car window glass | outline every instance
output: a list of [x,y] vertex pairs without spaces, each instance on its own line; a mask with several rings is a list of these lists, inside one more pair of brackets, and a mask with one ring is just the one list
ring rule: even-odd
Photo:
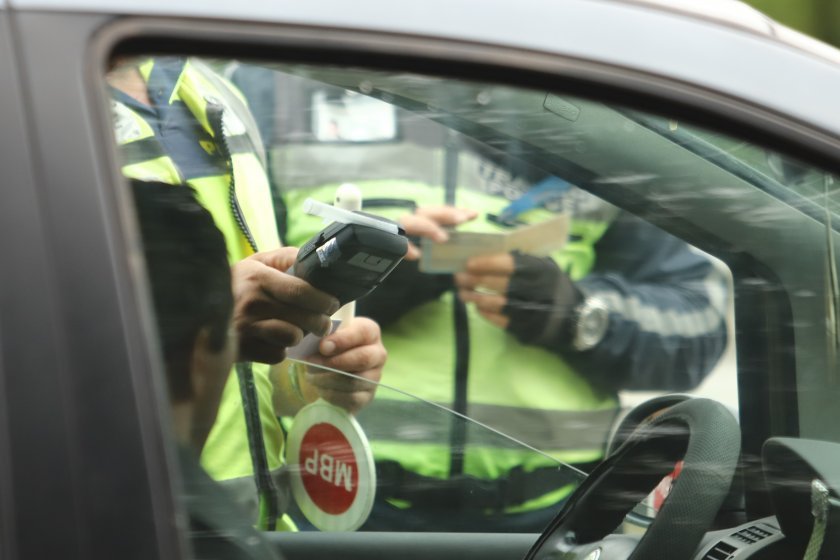
[[[489,238],[469,237],[476,230],[511,232],[528,224],[513,217],[518,208],[530,203],[550,212],[534,221],[546,223],[565,213],[578,218],[574,232],[544,231],[555,239],[566,236],[565,254],[549,244],[546,254],[554,253],[574,275],[576,266],[587,266],[568,255],[584,251],[586,233],[583,222],[592,227],[599,217],[612,223],[611,233],[595,242],[595,255],[611,273],[621,269],[622,256],[630,269],[652,261],[645,253],[670,236],[648,224],[641,225],[599,198],[573,189],[558,195],[566,185],[560,180],[539,185],[549,174],[532,162],[528,149],[504,136],[485,143],[446,126],[453,114],[437,112],[434,107],[417,108],[417,102],[386,91],[377,96],[400,105],[401,138],[385,142],[327,144],[316,139],[306,125],[306,112],[317,110],[305,101],[292,107],[286,99],[307,99],[307,91],[322,91],[328,84],[305,78],[306,70],[298,68],[278,77],[278,118],[282,124],[273,155],[275,179],[285,192],[290,216],[306,197],[317,196],[326,201],[340,183],[351,182],[372,195],[365,204],[395,218],[420,200],[429,205],[444,205],[447,200],[446,182],[455,176],[454,200],[474,209],[494,198],[505,202],[474,221],[463,224],[456,235],[463,236],[444,251],[428,243],[417,268],[443,273],[454,272],[446,258],[455,258],[458,246],[468,255],[494,251],[480,244],[490,244]],[[693,334],[695,341],[707,338],[706,356],[695,354],[688,366],[697,375],[696,379],[657,377],[655,371],[669,368],[654,355],[629,357],[639,366],[618,389],[620,406],[626,410],[657,395],[678,390],[715,398],[737,411],[732,315],[731,278],[724,264],[674,240],[673,250],[703,267],[706,275],[680,281],[688,291],[695,289],[709,300],[705,308],[656,307],[656,297],[643,302],[632,298],[608,302],[614,307],[637,306],[638,316],[646,315],[643,333],[670,338],[682,330],[700,329],[697,317],[679,317],[682,312],[710,313],[714,327]],[[607,441],[595,417],[569,419],[575,428],[562,430],[563,435],[541,440],[535,430],[519,431],[517,424],[493,411],[481,420],[547,451],[559,441],[573,442],[569,435],[573,430],[591,441]],[[380,292],[369,299],[359,305],[397,332],[411,331],[404,320],[395,317],[406,304],[399,294]],[[530,111],[500,109],[469,113],[473,125],[490,122],[502,129],[520,119],[534,119]],[[449,367],[458,359],[448,356],[427,369],[443,374],[437,394],[425,387],[416,389],[440,402],[453,403]],[[507,347],[496,352],[484,350],[485,356],[469,354],[476,372],[497,368],[502,372],[518,371],[516,366],[499,357],[514,353]],[[493,96],[514,98],[514,94],[488,88],[475,88],[475,100],[460,92],[471,104],[449,104],[448,111],[465,113],[475,105],[492,106]],[[442,287],[426,286],[433,294],[424,294],[422,281],[412,280],[405,271],[397,271],[414,292],[401,295],[415,305],[422,297],[432,300],[442,292]],[[317,220],[307,223],[305,219],[289,221],[288,239],[299,244],[317,231]],[[545,100],[558,114],[578,118],[581,109],[573,102],[550,96]],[[387,76],[384,80],[404,95],[419,85],[420,78]],[[558,417],[541,420],[533,416],[523,419],[528,426],[544,423],[563,426],[565,420]],[[457,336],[448,341],[441,337],[432,343],[457,355]],[[667,281],[654,272],[645,281],[655,290]],[[571,130],[565,141],[578,143],[577,151],[583,151],[584,139]],[[361,76],[357,88],[370,93],[376,83]],[[468,414],[482,415],[480,402],[467,403]],[[573,454],[565,455],[569,464],[589,463],[587,459]],[[647,231],[635,243],[639,253],[630,254],[638,227]],[[470,338],[492,340],[492,334],[469,332]],[[538,314],[540,302],[527,302],[529,314]],[[528,201],[528,190],[538,191],[539,202]],[[397,198],[398,187],[410,194],[405,201]],[[438,92],[432,97],[436,102],[446,96]],[[421,338],[416,331],[405,338]],[[431,313],[428,302],[421,312]],[[379,198],[377,194],[385,191],[390,196]],[[404,379],[410,372],[394,374]],[[647,343],[635,340],[640,349]],[[335,87],[335,97],[344,90]],[[608,289],[604,297],[615,295]],[[675,263],[682,257],[672,255]],[[621,257],[613,251],[625,251]]]
[[[754,277],[741,285],[722,261],[743,249],[779,274],[763,293],[781,297],[805,323],[788,322],[784,328],[817,328],[801,306],[813,294],[798,273],[779,264],[787,257],[758,240],[738,236],[745,219],[719,210],[725,202],[762,222],[825,238],[820,207],[833,193],[830,178],[818,170],[750,143],[670,118],[564,94],[399,72],[160,56],[116,60],[108,75],[117,150],[124,174],[134,182],[192,186],[194,203],[210,213],[203,226],[234,270],[256,253],[309,245],[324,270],[342,258],[368,281],[388,265],[366,237],[350,237],[344,255],[322,230],[330,223],[307,212],[311,200],[332,206],[344,187],[360,194],[361,212],[398,223],[411,243],[408,255],[372,292],[356,302],[356,315],[376,320],[388,356],[375,397],[351,416],[370,442],[375,493],[369,517],[353,527],[373,530],[537,532],[552,519],[584,474],[595,468],[622,433],[617,429],[628,410],[657,396],[679,392],[719,400],[738,415],[736,354],[750,349],[735,348],[737,295],[758,285]],[[373,393],[361,378],[338,390],[317,385],[336,373],[318,362],[317,342],[309,354],[273,367],[259,359],[225,368],[205,394],[214,394],[219,411],[206,411],[201,467],[241,502],[245,527],[287,530],[316,528],[297,505],[291,480],[302,473],[320,480],[309,492],[327,491],[327,509],[340,510],[332,491],[364,485],[338,455],[308,455],[289,461],[288,439],[301,405],[345,391]],[[231,299],[223,332],[239,334],[239,350],[255,352]],[[201,331],[203,283],[188,291]],[[815,248],[828,279],[837,275],[826,253]],[[229,340],[221,335],[210,353],[217,358]],[[802,431],[828,437],[806,418]],[[791,358],[807,374],[807,359],[795,351]],[[719,255],[719,260],[685,241],[683,236]],[[647,514],[661,506],[661,497],[651,497]],[[204,476],[194,463],[187,477]],[[285,321],[301,320],[292,307]],[[182,387],[186,401],[197,395]]]

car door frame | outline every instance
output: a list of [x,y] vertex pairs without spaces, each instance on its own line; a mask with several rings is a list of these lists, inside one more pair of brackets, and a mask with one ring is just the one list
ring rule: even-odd
[[[362,58],[366,67],[426,72],[455,77],[543,88],[554,83],[569,95],[583,95],[603,101],[668,115],[764,145],[830,170],[839,170],[840,137],[737,97],[711,91],[699,85],[582,58],[439,38],[407,36],[380,32],[281,24],[204,21],[140,17],[120,22],[100,35],[102,51],[120,42],[120,53],[141,54],[149,50],[149,40],[165,52],[327,64],[334,62],[359,65]],[[784,291],[766,288],[780,283],[768,267],[740,250],[712,238],[681,218],[678,213],[658,205],[652,208],[645,199],[617,198],[611,189],[590,185],[590,190],[722,259],[735,275],[737,336],[739,383],[741,409],[751,412],[741,418],[746,469],[742,478],[752,515],[770,513],[761,482],[755,475],[762,442],[772,435],[799,435],[799,408],[795,400],[780,398],[769,389],[782,386],[795,391],[797,363],[790,351],[793,339],[791,306]]]
[[19,111],[8,111],[9,98],[2,98],[3,114],[19,118],[18,129],[3,129],[4,146],[16,139],[18,146],[0,156],[7,173],[25,175],[15,183],[4,181],[4,195],[15,202],[0,208],[3,255],[15,265],[3,273],[3,369],[16,374],[5,376],[13,492],[14,502],[13,558],[181,558],[184,551],[183,523],[175,504],[167,432],[165,389],[155,363],[156,351],[148,302],[133,280],[141,270],[139,242],[133,228],[117,224],[132,223],[132,214],[114,215],[126,206],[102,200],[113,192],[114,169],[108,169],[110,159],[98,156],[112,144],[102,132],[108,113],[96,108],[92,122],[88,111],[91,63],[87,56],[90,41],[106,18],[92,14],[33,14],[10,11],[8,28],[16,46],[13,79],[0,88],[18,89]]

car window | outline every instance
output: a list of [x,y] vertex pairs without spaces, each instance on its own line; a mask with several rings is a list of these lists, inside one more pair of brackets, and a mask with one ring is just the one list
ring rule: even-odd
[[[361,183],[364,188],[376,181],[385,181],[437,185],[438,191],[423,193],[431,203],[444,204],[446,199],[443,185],[446,181],[447,145],[455,145],[458,161],[449,167],[457,173],[456,202],[459,195],[470,203],[476,201],[472,193],[481,190],[505,200],[520,200],[525,189],[549,174],[533,161],[536,157],[510,138],[495,139],[492,143],[478,144],[467,135],[456,132],[446,124],[454,116],[437,114],[433,106],[417,109],[415,100],[391,101],[399,107],[394,128],[401,135],[375,142],[347,138],[340,142],[322,142],[309,121],[321,111],[319,97],[325,91],[332,91],[334,99],[359,94],[304,77],[306,70],[299,68],[277,76],[277,103],[280,109],[273,109],[278,129],[272,157],[275,180],[288,192],[287,199],[298,203],[313,190],[307,183],[334,187],[343,182]],[[727,344],[728,349],[717,365],[701,375],[705,387],[719,386],[715,396],[737,409],[737,390],[735,385],[733,344]],[[596,196],[584,196],[573,192],[564,203],[578,212],[602,213],[611,220],[618,210]],[[731,287],[721,279],[730,276],[725,264],[704,255],[714,266],[720,282],[715,304],[731,321]],[[531,116],[529,112],[487,109],[487,115],[476,113],[473,124],[486,122],[503,123]],[[544,185],[540,203],[561,214],[565,209],[559,193],[552,201],[553,191],[562,192],[565,184]],[[415,201],[374,199],[364,204],[396,216]],[[543,104],[576,120],[581,109],[572,103],[548,95]],[[636,402],[651,395],[641,381],[621,388],[628,402]],[[491,106],[493,94],[503,96],[507,93],[488,87],[475,87],[477,103]],[[498,214],[489,213],[485,219],[513,230],[516,224],[503,221],[517,210],[516,204]],[[289,220],[290,238],[298,242],[311,232],[298,233],[294,220]],[[420,261],[420,268],[436,265],[437,254],[433,246],[427,261]],[[373,83],[359,76],[361,90],[373,88]],[[378,96],[380,105],[387,107],[386,99],[395,97],[386,92]],[[689,381],[683,386],[674,385],[667,388],[686,390],[695,383]],[[462,229],[480,229],[477,222],[463,224]],[[569,239],[573,245],[579,241],[580,233],[572,232]],[[631,124],[617,116],[614,126]],[[604,182],[621,180],[621,176],[599,179]],[[410,87],[412,78],[404,77],[404,88]],[[482,252],[483,247],[472,247],[464,251]],[[565,141],[572,142],[575,135],[569,134]],[[601,254],[601,260],[609,260],[610,256]],[[651,149],[650,160],[657,156]],[[239,68],[241,74],[252,71]],[[576,151],[584,151],[581,144]],[[528,204],[524,199],[519,206]]]
[[[329,530],[538,532],[554,517],[578,483],[627,437],[626,412],[654,397],[677,393],[712,398],[739,415],[739,388],[765,392],[757,373],[736,367],[784,352],[778,367],[793,364],[800,379],[815,380],[814,356],[837,363],[813,337],[793,349],[791,328],[803,335],[817,333],[814,281],[837,289],[833,251],[805,243],[812,236],[825,242],[833,238],[832,177],[806,164],[695,124],[564,93],[409,73],[340,67],[159,56],[115,60],[107,75],[118,155],[140,206],[150,184],[192,187],[192,199],[174,203],[206,210],[202,227],[233,271],[228,312],[218,311],[223,333],[238,335],[239,358],[210,384],[219,412],[203,416],[204,437],[182,438],[186,456],[201,454],[189,477],[205,471],[240,502],[245,522],[264,530]],[[353,312],[376,323],[387,358],[378,377],[358,364],[377,353],[378,333],[360,354],[348,353],[342,369],[309,337],[281,363],[274,349],[324,327],[311,318],[335,311],[321,291],[300,304],[301,287],[256,290],[262,296],[243,305],[242,292],[269,275],[280,284],[305,273],[328,293],[367,282]],[[358,215],[392,227],[407,240],[405,256],[389,254],[391,237],[361,234],[315,214],[320,205],[347,208],[347,193],[358,202]],[[339,440],[361,455],[313,451],[295,430],[314,409],[312,425],[351,425]],[[202,321],[214,319],[199,292],[209,281],[185,283],[190,267],[167,279],[178,284]],[[771,350],[739,345],[743,319],[748,327],[785,343]],[[798,430],[813,437],[837,437],[817,420],[800,414]],[[164,189],[140,223],[159,223],[169,194]],[[783,231],[797,231],[803,247],[791,265],[791,240],[779,241]],[[317,264],[309,270],[287,247],[298,247]],[[642,513],[653,516],[667,493],[660,492]],[[336,335],[357,322],[344,309]],[[357,493],[367,485],[369,505],[356,507]],[[309,499],[327,514],[312,514],[300,501]],[[791,381],[773,369],[773,388]],[[231,341],[221,335],[212,357]],[[198,396],[185,385],[182,401]],[[820,266],[801,264],[812,253]],[[659,411],[654,405],[636,423]],[[779,310],[762,324],[762,313]]]

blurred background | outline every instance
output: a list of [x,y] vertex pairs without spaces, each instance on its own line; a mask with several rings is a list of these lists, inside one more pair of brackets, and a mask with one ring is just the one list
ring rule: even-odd
[[840,48],[840,0],[746,0],[747,3],[785,25],[812,36]]

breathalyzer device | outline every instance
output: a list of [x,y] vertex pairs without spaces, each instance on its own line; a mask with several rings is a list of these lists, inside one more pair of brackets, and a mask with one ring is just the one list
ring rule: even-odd
[[366,213],[346,210],[318,202],[312,199],[305,199],[302,209],[307,213],[318,216],[331,223],[300,248],[296,261],[290,273],[306,281],[318,289],[336,297],[342,305],[355,300],[371,292],[392,272],[407,252],[408,242],[404,231],[395,222]]

